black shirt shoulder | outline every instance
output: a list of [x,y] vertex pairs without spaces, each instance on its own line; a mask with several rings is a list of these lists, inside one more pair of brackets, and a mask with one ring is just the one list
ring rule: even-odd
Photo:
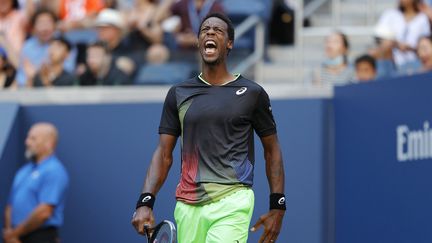
[[53,85],[56,86],[69,86],[74,85],[77,83],[77,79],[75,75],[72,74],[63,70],[63,72],[53,81]]
[[[53,80],[52,83],[53,86],[71,86],[77,83],[77,79],[75,75],[71,74],[64,70],[63,69],[62,73]],[[40,76],[40,73],[39,73],[34,77],[33,82],[33,86],[36,87],[40,87],[44,86],[44,85]]]

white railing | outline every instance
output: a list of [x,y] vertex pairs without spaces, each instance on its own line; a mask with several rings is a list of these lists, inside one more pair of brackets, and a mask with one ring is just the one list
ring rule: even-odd
[[[315,0],[308,3],[305,7],[304,0],[293,0],[294,6],[296,6],[295,13],[295,49],[296,57],[294,65],[298,68],[298,77],[304,80],[303,66],[304,60],[304,38],[323,37],[327,35],[336,28],[349,36],[362,36],[366,37],[373,35],[373,27],[377,20],[377,8],[379,4],[384,5],[396,6],[397,2],[396,0],[362,0],[356,1],[352,0],[348,1],[340,0]],[[329,4],[331,22],[329,26],[309,27],[303,27],[303,23],[304,19],[313,16],[319,8],[325,4]],[[364,16],[365,20],[363,25],[343,25],[342,19],[347,10],[343,7],[350,3],[362,6],[360,9],[364,9]]]
[[235,39],[238,39],[250,30],[255,28],[254,45],[254,51],[246,58],[243,61],[233,68],[233,73],[243,73],[250,68],[255,65],[254,74],[255,81],[261,82],[263,78],[261,69],[264,52],[265,44],[265,29],[264,24],[261,18],[255,15],[250,16],[235,28]]
[[303,11],[303,15],[306,19],[307,18],[313,15],[314,11],[315,12],[323,5],[330,0],[315,0],[313,1],[312,1],[307,4],[298,5],[298,6],[302,6],[304,5]]

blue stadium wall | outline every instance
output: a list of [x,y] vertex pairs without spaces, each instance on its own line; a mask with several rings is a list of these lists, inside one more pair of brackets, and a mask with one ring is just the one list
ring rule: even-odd
[[[3,211],[14,173],[23,162],[24,139],[31,124],[40,121],[48,121],[53,123],[59,128],[60,136],[57,154],[68,169],[71,179],[65,212],[65,223],[60,232],[64,243],[125,242],[143,242],[144,239],[135,233],[130,223],[135,203],[141,189],[147,166],[158,141],[157,130],[162,103],[137,103],[130,104],[76,105],[32,105],[2,104],[0,108],[0,143],[1,147],[0,162],[0,210]],[[273,108],[285,162],[286,178],[286,192],[288,199],[288,207],[279,242],[326,243],[332,236],[332,208],[331,186],[328,179],[331,172],[331,141],[329,135],[331,101],[323,99],[302,99],[298,100],[273,100]],[[180,165],[178,144],[175,153],[175,160],[168,179],[158,195],[155,209],[157,221],[167,218],[172,220],[175,203],[174,191],[179,178]],[[256,202],[252,223],[261,215],[268,211],[268,200],[269,190],[266,177],[262,149],[258,139],[256,139],[256,162],[254,187]],[[257,242],[262,232],[260,229],[259,233],[250,233],[249,242]]]
[[[414,76],[337,88],[332,100],[320,99],[274,100],[273,106],[286,166],[286,192],[288,199],[288,208],[279,241],[283,243],[432,243],[432,128],[432,95],[432,74]],[[130,224],[134,204],[141,188],[147,166],[158,139],[157,130],[161,107],[161,103],[139,103],[135,104],[21,106],[17,104],[0,104],[0,210],[4,209],[7,194],[14,173],[23,162],[23,140],[29,127],[36,121],[50,121],[58,126],[61,136],[57,153],[68,169],[72,180],[65,213],[65,224],[61,231],[64,243],[83,242],[143,242],[142,238],[135,233]],[[174,192],[179,176],[179,150],[177,145],[175,160],[168,179],[158,196],[155,209],[157,220],[171,219],[175,203]],[[261,145],[256,141],[255,195],[256,203],[252,224],[268,209],[268,186],[265,175]],[[250,234],[249,242],[257,242],[261,232]]]
[[336,243],[432,243],[432,129],[432,73],[361,85],[342,87],[335,90],[334,107],[335,111],[336,169]]

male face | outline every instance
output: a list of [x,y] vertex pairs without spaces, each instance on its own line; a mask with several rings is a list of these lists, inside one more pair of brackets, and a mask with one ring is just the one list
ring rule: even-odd
[[25,141],[26,148],[25,155],[28,160],[36,161],[40,156],[47,155],[53,152],[57,142],[58,134],[57,130],[52,124],[46,123],[38,123],[33,125],[29,131],[27,137]]
[[32,160],[36,160],[37,158],[42,152],[47,150],[49,145],[48,144],[48,140],[46,134],[45,134],[43,129],[39,126],[33,126],[28,133],[27,137],[25,141],[26,149],[25,154],[27,159]]
[[51,43],[48,51],[50,63],[52,64],[56,64],[63,63],[64,61],[67,57],[69,53],[69,51],[67,47],[63,42],[56,40],[55,40],[51,42]]
[[225,61],[229,49],[232,49],[233,43],[228,37],[228,27],[226,23],[222,20],[215,17],[211,17],[206,20],[202,25],[200,31],[198,43],[199,50],[202,58],[205,64],[210,65],[215,65]]
[[357,79],[360,81],[369,81],[375,79],[376,73],[375,69],[373,67],[370,63],[366,62],[363,61],[356,64],[356,71]]
[[42,13],[35,19],[34,28],[34,33],[37,38],[42,42],[45,43],[52,39],[55,29],[55,22],[53,18],[50,14],[46,13]]
[[114,45],[120,41],[122,34],[120,29],[116,27],[111,25],[106,25],[108,26],[101,26],[97,27],[98,36],[99,40],[108,43],[109,48],[113,48],[116,47],[111,45]]

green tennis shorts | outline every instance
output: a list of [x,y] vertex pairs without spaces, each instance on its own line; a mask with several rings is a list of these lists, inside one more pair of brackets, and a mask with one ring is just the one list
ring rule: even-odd
[[178,243],[247,243],[249,227],[254,207],[254,194],[252,189],[246,188],[234,193],[216,202],[200,206],[191,205],[178,201],[176,205],[174,215],[177,226],[177,235]]

